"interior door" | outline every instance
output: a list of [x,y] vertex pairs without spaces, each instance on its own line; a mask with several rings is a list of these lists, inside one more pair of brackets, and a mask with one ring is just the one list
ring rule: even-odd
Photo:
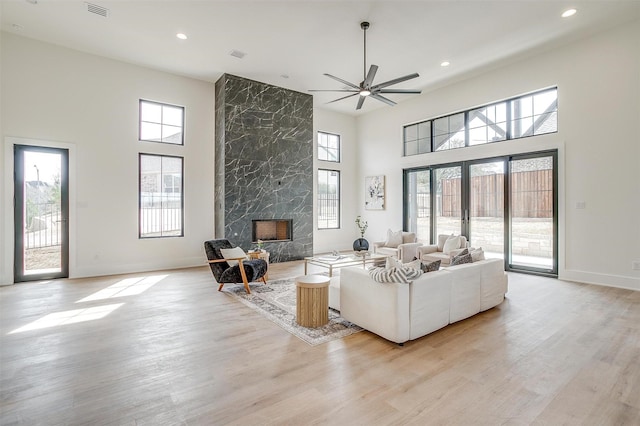
[[68,277],[68,254],[69,250],[68,225],[68,150],[55,148],[20,145],[14,145],[14,214],[15,232],[14,281],[19,282],[55,278]]

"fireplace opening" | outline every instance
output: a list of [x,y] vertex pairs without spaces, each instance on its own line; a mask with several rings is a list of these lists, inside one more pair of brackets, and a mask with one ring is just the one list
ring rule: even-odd
[[292,219],[272,219],[270,220],[252,220],[252,240],[255,244],[259,240],[272,242],[277,241],[292,241]]

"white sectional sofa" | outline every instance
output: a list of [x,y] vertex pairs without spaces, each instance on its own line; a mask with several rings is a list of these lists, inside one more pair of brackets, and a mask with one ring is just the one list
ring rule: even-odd
[[367,270],[357,267],[345,268],[341,270],[339,285],[339,299],[336,303],[337,282],[333,284],[334,308],[339,308],[342,317],[386,339],[400,344],[424,336],[449,324],[469,317],[498,305],[503,301],[508,288],[508,280],[504,268],[503,259],[489,259],[450,267],[421,275],[418,279],[407,284],[397,283],[379,283],[372,279]]

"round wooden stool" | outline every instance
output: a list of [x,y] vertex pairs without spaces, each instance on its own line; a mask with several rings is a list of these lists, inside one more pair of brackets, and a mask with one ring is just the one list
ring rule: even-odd
[[328,323],[328,298],[330,278],[319,275],[305,275],[296,278],[297,295],[296,312],[296,322],[303,327],[309,327],[313,328],[322,326]]

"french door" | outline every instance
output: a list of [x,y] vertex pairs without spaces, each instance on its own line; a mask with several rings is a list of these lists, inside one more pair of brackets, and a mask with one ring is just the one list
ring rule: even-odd
[[501,157],[405,170],[404,174],[405,216],[405,229],[416,232],[420,241],[433,244],[439,234],[465,235],[473,247],[482,247],[487,258],[504,258],[506,270],[521,271],[557,276],[557,157],[554,151],[549,152]]
[[14,169],[15,173],[14,186],[14,221],[15,225],[14,240],[14,281],[19,282],[55,278],[68,277],[69,238],[68,231],[68,150],[55,148],[20,145],[14,145]]

